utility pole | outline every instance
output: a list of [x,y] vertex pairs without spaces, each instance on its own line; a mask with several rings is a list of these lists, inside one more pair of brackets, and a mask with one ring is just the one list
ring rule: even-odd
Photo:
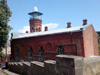
[[[7,54],[7,41],[6,43],[6,69],[8,69],[8,65]],[[7,0],[5,0],[6,8],[6,29],[7,27]]]
[[[6,0],[5,4],[6,2],[6,24],[7,24],[7,0]],[[6,60],[7,58],[7,41],[6,43]],[[6,26],[7,26],[7,25],[6,25]]]

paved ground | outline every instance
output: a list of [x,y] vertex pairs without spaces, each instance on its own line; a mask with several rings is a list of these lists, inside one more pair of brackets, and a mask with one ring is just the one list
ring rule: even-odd
[[[0,68],[0,75],[4,75],[5,72],[6,73],[9,75],[20,75],[18,74],[17,74],[6,69],[2,69]],[[0,63],[0,67],[2,66],[2,68],[6,67],[5,66],[5,64],[4,63]],[[4,73],[3,73],[3,72],[4,72]]]
[[[7,73],[9,75],[20,75],[18,74],[17,74],[8,70],[4,69],[3,72]],[[1,74],[0,73],[0,75],[1,75]]]
[[0,67],[0,75],[4,75],[3,71],[4,72],[7,73],[9,75],[20,75],[18,74],[17,74],[8,70],[4,69],[2,71]]
[[4,75],[1,69],[0,67],[0,75]]

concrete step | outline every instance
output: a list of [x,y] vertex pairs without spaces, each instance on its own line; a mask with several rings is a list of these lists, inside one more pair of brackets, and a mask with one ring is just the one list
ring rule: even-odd
[[19,75],[21,74],[17,74],[8,70],[4,69],[3,68],[3,72],[8,74],[9,75]]

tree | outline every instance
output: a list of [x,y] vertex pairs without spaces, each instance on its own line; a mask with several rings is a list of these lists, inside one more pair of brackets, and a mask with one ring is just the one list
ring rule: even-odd
[[9,7],[8,6],[6,2],[6,0],[0,0],[0,51],[1,53],[2,49],[5,45],[7,43],[9,31],[12,29],[8,24],[8,23],[10,20],[9,19],[11,16],[12,12],[11,12]]
[[100,31],[95,32],[100,36]]

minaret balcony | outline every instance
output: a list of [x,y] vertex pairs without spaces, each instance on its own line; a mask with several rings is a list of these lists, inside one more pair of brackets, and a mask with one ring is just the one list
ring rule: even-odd
[[43,17],[39,16],[32,17],[34,16],[30,17],[30,20],[34,19],[38,19],[42,20],[42,18]]

